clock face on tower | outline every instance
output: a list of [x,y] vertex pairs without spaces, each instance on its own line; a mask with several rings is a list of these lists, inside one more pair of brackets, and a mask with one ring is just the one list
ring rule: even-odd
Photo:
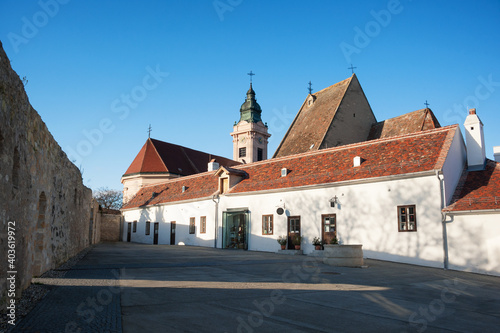
[[258,141],[261,145],[263,143],[263,139],[264,138],[260,137],[259,136]]
[[240,140],[241,143],[245,143],[246,141],[246,137],[242,137]]

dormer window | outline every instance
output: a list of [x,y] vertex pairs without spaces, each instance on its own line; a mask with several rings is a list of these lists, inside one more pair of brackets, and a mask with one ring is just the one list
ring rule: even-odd
[[220,186],[219,190],[221,194],[223,194],[227,192],[229,188],[229,178],[221,178],[220,181]]
[[225,167],[220,167],[218,171],[215,174],[215,176],[219,177],[219,194],[223,194],[227,192],[242,180],[248,177],[247,173],[241,170]]
[[307,100],[307,106],[309,107],[314,104],[315,100],[315,96],[314,95],[310,95],[308,99]]

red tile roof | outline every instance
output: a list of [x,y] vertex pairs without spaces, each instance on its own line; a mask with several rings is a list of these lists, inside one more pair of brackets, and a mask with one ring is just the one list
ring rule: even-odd
[[240,165],[242,163],[233,160],[195,150],[181,146],[149,138],[148,139],[123,176],[141,173],[171,173],[183,176],[190,175],[206,171],[209,162],[214,158],[220,165],[229,166]]
[[[459,125],[454,125],[441,128],[411,134],[348,145],[242,165],[233,167],[233,169],[244,171],[248,176],[232,188],[228,193],[239,193],[289,188],[310,185],[314,185],[413,173],[432,170],[441,169]],[[138,193],[123,209],[127,209],[148,205],[209,197],[218,191],[218,178],[215,171],[202,174],[171,180],[160,185],[144,187]],[[353,167],[353,159],[356,155],[364,159],[360,167]],[[286,168],[290,171],[286,177],[281,177],[281,168]],[[183,194],[181,190],[183,185],[188,187]],[[159,193],[156,197],[152,199],[154,192]]]
[[[218,190],[218,177],[214,177],[214,172],[206,172],[195,175],[172,179],[162,184],[143,187],[131,200],[122,207],[122,209],[127,209],[137,207],[141,207],[163,203],[182,201],[210,197]],[[185,192],[182,191],[183,186],[185,186]]]
[[469,171],[465,170],[455,192],[452,202],[444,211],[468,211],[500,209],[500,163],[491,160],[487,160],[485,169],[480,171]]
[[368,139],[369,140],[384,138],[401,135],[413,133],[417,132],[441,127],[436,117],[430,109],[426,108],[412,112],[374,124],[371,129]]

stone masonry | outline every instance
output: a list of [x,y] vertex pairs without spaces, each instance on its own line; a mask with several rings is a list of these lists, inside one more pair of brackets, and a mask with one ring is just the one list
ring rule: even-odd
[[0,42],[0,268],[0,309],[5,309],[7,298],[6,276],[8,264],[8,222],[15,222],[15,245],[16,295],[20,296],[21,291],[30,284],[31,278],[59,265],[92,243],[99,242],[99,234],[93,231],[99,229],[91,215],[92,191],[83,185],[80,171],[68,158],[53,137],[39,115],[30,104],[21,80],[11,67],[8,59]]

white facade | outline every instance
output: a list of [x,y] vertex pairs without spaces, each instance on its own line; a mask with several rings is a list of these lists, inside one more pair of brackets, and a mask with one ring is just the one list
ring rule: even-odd
[[[369,182],[347,182],[343,184],[324,186],[314,186],[286,191],[266,192],[251,194],[221,195],[217,203],[210,199],[176,204],[167,204],[124,212],[125,223],[137,221],[137,231],[131,235],[131,242],[153,243],[153,231],[149,236],[145,235],[146,221],[159,222],[159,244],[170,244],[171,221],[176,221],[176,244],[213,247],[215,230],[217,229],[217,247],[222,248],[223,229],[222,231],[223,212],[237,208],[248,209],[250,217],[249,225],[248,250],[276,252],[280,247],[276,240],[278,236],[287,234],[287,216],[300,216],[301,222],[302,248],[305,254],[313,253],[314,247],[311,242],[314,237],[321,237],[321,214],[336,214],[337,222],[337,234],[341,242],[348,244],[363,244],[364,253],[367,258],[395,261],[437,267],[443,267],[443,252],[440,198],[440,181],[432,171],[411,177],[388,177]],[[398,232],[398,209],[399,205],[416,205],[418,232]],[[273,214],[274,229],[272,235],[262,235],[262,215]],[[201,235],[199,222],[202,215],[207,217],[207,232]],[[196,219],[196,234],[189,234],[189,222],[191,217]],[[336,207],[331,207],[329,199],[335,196],[339,198]],[[285,207],[285,213],[281,216],[276,213],[277,207]],[[124,228],[123,239],[127,239],[127,228]],[[217,228],[215,222],[215,211],[217,207]]]
[[475,211],[477,212],[456,212],[447,218],[446,229],[447,227],[448,248],[449,264],[448,268],[452,269],[500,276],[500,211],[487,212]]

